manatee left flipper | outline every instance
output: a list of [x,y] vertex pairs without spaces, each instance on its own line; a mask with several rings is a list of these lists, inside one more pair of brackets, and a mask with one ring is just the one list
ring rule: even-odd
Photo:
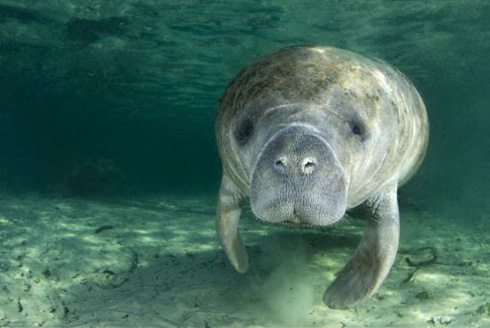
[[399,216],[396,185],[387,191],[378,193],[367,200],[365,204],[369,217],[364,235],[353,256],[340,272],[335,280],[327,289],[324,295],[324,301],[330,308],[339,309],[351,307],[362,301],[373,294],[384,280],[393,264],[397,252],[399,237]]
[[241,273],[245,273],[248,268],[248,256],[245,247],[242,242],[238,230],[238,225],[244,198],[240,190],[230,178],[224,173],[222,179],[219,193],[217,211],[217,217],[216,226],[220,241],[229,260],[236,270]]

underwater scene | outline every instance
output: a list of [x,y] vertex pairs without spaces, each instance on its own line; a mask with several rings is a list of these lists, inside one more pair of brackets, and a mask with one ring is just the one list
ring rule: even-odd
[[254,327],[490,327],[490,1],[288,0],[0,0],[0,327]]

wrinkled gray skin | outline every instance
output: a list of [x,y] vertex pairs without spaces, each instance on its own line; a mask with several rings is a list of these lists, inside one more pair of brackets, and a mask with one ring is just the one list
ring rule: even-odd
[[344,50],[327,47],[305,46],[286,48],[261,58],[240,72],[232,82],[223,96],[216,119],[216,136],[223,167],[223,175],[219,195],[217,213],[217,229],[223,248],[235,269],[243,273],[248,269],[248,257],[238,232],[238,223],[243,202],[249,196],[253,213],[263,221],[303,226],[327,226],[341,220],[347,210],[362,204],[369,215],[365,233],[354,254],[324,294],[324,301],[330,308],[347,308],[355,305],[373,294],[385,279],[395,259],[399,236],[399,218],[396,189],[413,175],[423,159],[428,139],[428,123],[424,105],[418,93],[405,76],[385,63]]

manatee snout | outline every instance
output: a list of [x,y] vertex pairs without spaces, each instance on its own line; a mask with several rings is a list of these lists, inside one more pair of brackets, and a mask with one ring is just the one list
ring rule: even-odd
[[348,179],[332,148],[324,138],[314,130],[304,127],[288,127],[280,130],[268,140],[259,155],[253,171],[251,187],[251,205],[253,213],[259,218],[267,222],[282,223],[293,225],[311,225],[322,226],[329,225],[341,219],[347,208],[347,189]]

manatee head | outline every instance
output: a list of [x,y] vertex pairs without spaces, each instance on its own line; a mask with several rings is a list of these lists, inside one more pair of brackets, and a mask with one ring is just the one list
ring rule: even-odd
[[324,52],[313,49],[287,49],[272,56],[263,58],[241,73],[234,81],[225,95],[221,107],[234,109],[223,112],[229,121],[227,138],[232,140],[230,147],[234,156],[222,156],[235,160],[228,166],[232,172],[228,172],[243,189],[249,190],[253,214],[264,221],[299,225],[329,225],[341,219],[347,208],[357,204],[367,195],[363,181],[369,178],[390,139],[380,137],[396,126],[396,122],[381,122],[379,114],[381,106],[393,106],[383,102],[382,90],[375,76],[379,70],[361,70],[355,57],[349,53],[332,64]]
[[252,212],[260,219],[269,222],[293,225],[305,225],[324,226],[334,223],[342,218],[346,210],[350,177],[343,163],[351,158],[349,150],[354,148],[351,144],[361,132],[359,126],[350,127],[339,116],[331,115],[320,106],[306,103],[274,105],[263,110],[260,105],[254,105],[258,110],[246,113],[235,125],[234,136],[237,145],[240,149],[241,162],[247,174],[247,179],[250,186],[250,196]]

